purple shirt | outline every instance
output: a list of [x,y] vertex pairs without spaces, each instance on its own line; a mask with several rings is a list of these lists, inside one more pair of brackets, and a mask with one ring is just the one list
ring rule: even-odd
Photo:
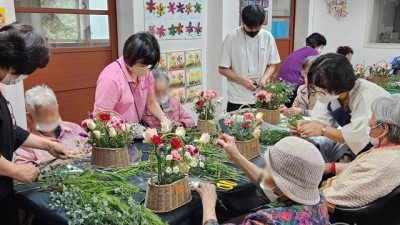
[[296,88],[301,85],[304,84],[304,80],[301,74],[302,68],[302,64],[307,57],[317,55],[319,54],[319,52],[313,48],[309,47],[304,47],[302,48],[297,50],[288,56],[282,65],[278,75],[278,79],[280,79],[288,83],[294,84]]

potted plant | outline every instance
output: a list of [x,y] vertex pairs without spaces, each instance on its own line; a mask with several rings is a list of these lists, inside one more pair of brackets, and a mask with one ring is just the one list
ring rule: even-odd
[[128,151],[128,147],[133,138],[133,132],[130,124],[126,123],[118,113],[110,111],[101,111],[96,114],[90,113],[88,118],[82,122],[82,126],[87,132],[87,142],[92,148],[91,164],[100,168],[114,168],[127,166],[130,163]]
[[233,122],[231,118],[225,119],[224,123],[227,128],[227,133],[232,136],[235,137],[235,141],[240,153],[248,159],[252,159],[260,155],[260,150],[259,139],[261,131],[260,126],[263,122],[263,114],[260,112],[255,115],[253,112],[247,112],[243,114],[243,122],[238,122],[237,118],[239,109],[233,117],[234,118]]
[[194,109],[195,111],[198,115],[198,120],[197,127],[199,130],[203,130],[209,133],[214,133],[217,131],[216,128],[216,123],[214,120],[215,117],[214,114],[218,105],[221,105],[222,99],[223,98],[217,98],[217,94],[216,91],[212,90],[207,90],[209,91],[201,92],[197,93],[195,98],[194,99]]
[[[176,129],[175,133],[167,133],[160,136],[155,129],[149,129],[144,132],[144,142],[154,146],[149,159],[150,163],[151,176],[148,182],[145,200],[145,207],[155,212],[161,213],[171,211],[190,202],[192,198],[188,178],[190,168],[199,167],[204,166],[204,158],[200,154],[200,150],[201,146],[185,145],[184,140],[186,132],[184,128],[180,127]],[[202,136],[208,135],[208,139],[204,137],[201,138],[202,143],[207,144],[207,139],[209,142],[210,137],[207,133]],[[152,177],[154,172],[156,172],[156,176]]]
[[370,74],[368,78],[373,82],[379,85],[382,85],[388,83],[390,75],[392,75],[392,64],[384,61],[381,61],[369,67],[369,72]]
[[267,85],[264,89],[254,95],[256,99],[255,105],[258,109],[258,112],[261,112],[263,114],[263,118],[265,122],[276,125],[281,123],[281,119],[279,109],[280,105],[289,102],[291,97],[293,96],[293,87],[283,82],[279,82]]

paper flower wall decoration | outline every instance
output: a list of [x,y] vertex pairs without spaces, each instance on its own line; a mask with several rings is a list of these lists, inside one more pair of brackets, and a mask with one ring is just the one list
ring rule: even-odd
[[191,23],[190,21],[188,26],[186,26],[186,32],[190,34],[193,32],[194,32],[194,26],[192,25],[192,21]]
[[176,7],[174,2],[169,2],[168,11],[169,12],[173,14],[175,14]]
[[201,13],[202,9],[202,6],[199,2],[195,2],[197,3],[194,5],[195,10],[194,13]]
[[200,23],[199,21],[197,27],[195,27],[195,30],[197,34],[203,33],[202,32],[202,28],[200,24]]
[[179,23],[176,28],[177,34],[180,35],[183,33],[183,29],[184,27],[182,23]]
[[156,34],[156,29],[155,25],[151,25],[153,26],[149,26],[149,28],[148,33],[153,36],[157,35]]
[[152,0],[148,1],[150,2],[146,2],[147,8],[147,10],[151,13],[156,10],[156,3]]
[[340,17],[345,17],[348,15],[347,8],[347,0],[329,0],[328,3],[328,9],[329,13],[333,15],[333,16]]
[[165,7],[161,2],[157,7],[157,15],[161,17],[162,16],[165,14]]
[[177,4],[177,12],[184,13],[185,7],[185,5],[180,2]]
[[185,11],[188,15],[193,12],[193,5],[190,3],[189,2],[186,6],[186,10]]
[[168,28],[169,35],[174,36],[175,36],[176,32],[176,28],[174,24],[172,24],[171,27]]
[[165,29],[164,25],[161,25],[161,26],[157,28],[157,34],[159,37],[160,38],[164,37],[165,35],[166,37],[166,27]]

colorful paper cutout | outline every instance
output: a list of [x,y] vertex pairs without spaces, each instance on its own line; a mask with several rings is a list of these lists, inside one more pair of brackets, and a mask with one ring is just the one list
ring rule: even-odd
[[155,4],[153,0],[148,1],[150,2],[146,2],[147,7],[146,10],[147,10],[151,13],[156,10],[156,2]]
[[198,94],[198,93],[202,91],[202,89],[201,85],[196,85],[198,86],[194,86],[187,88],[186,94],[186,98],[188,102],[193,100]]
[[202,9],[202,6],[199,2],[195,2],[197,3],[194,5],[195,10],[194,13],[201,13]]
[[179,2],[177,6],[177,12],[179,12],[183,14],[185,9],[185,5],[180,2]]
[[171,71],[168,73],[170,80],[170,86],[173,88],[181,87],[185,87],[185,71],[183,70],[179,70],[175,71]]
[[169,2],[168,11],[170,13],[175,14],[176,7],[174,2]]
[[185,62],[184,58],[185,52],[181,51],[182,52],[171,52],[167,53],[168,65],[167,63],[169,72],[170,71],[177,70],[183,70],[185,66]]
[[330,0],[328,3],[328,9],[329,13],[333,15],[333,16],[340,17],[345,17],[348,15],[347,8],[347,0]]
[[6,9],[4,7],[0,7],[0,28],[6,25]]
[[202,77],[201,68],[188,68],[190,69],[186,69],[186,74],[187,86],[191,86],[198,85],[202,83]]
[[186,57],[185,55],[186,63],[186,67],[201,67],[202,63],[202,61],[201,50],[188,50],[190,51],[186,51]]
[[185,90],[185,88],[173,88],[171,91],[171,96],[175,97],[177,99],[181,102],[182,102],[182,103],[186,101]]
[[165,36],[166,36],[166,29],[163,24],[162,26],[161,24],[161,26],[157,28],[157,34],[159,38],[161,38]]
[[157,9],[157,14],[160,18],[161,17],[165,14],[165,6],[161,3],[156,7]]
[[167,70],[167,53],[161,53],[160,55],[160,59],[159,64],[157,68],[161,70]]

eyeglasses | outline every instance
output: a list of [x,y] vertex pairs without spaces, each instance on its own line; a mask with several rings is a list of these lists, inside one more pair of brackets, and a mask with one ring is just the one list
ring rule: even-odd
[[16,120],[13,112],[13,108],[10,102],[7,101],[7,106],[9,109],[13,125],[14,128],[16,128],[17,124],[16,125]]

